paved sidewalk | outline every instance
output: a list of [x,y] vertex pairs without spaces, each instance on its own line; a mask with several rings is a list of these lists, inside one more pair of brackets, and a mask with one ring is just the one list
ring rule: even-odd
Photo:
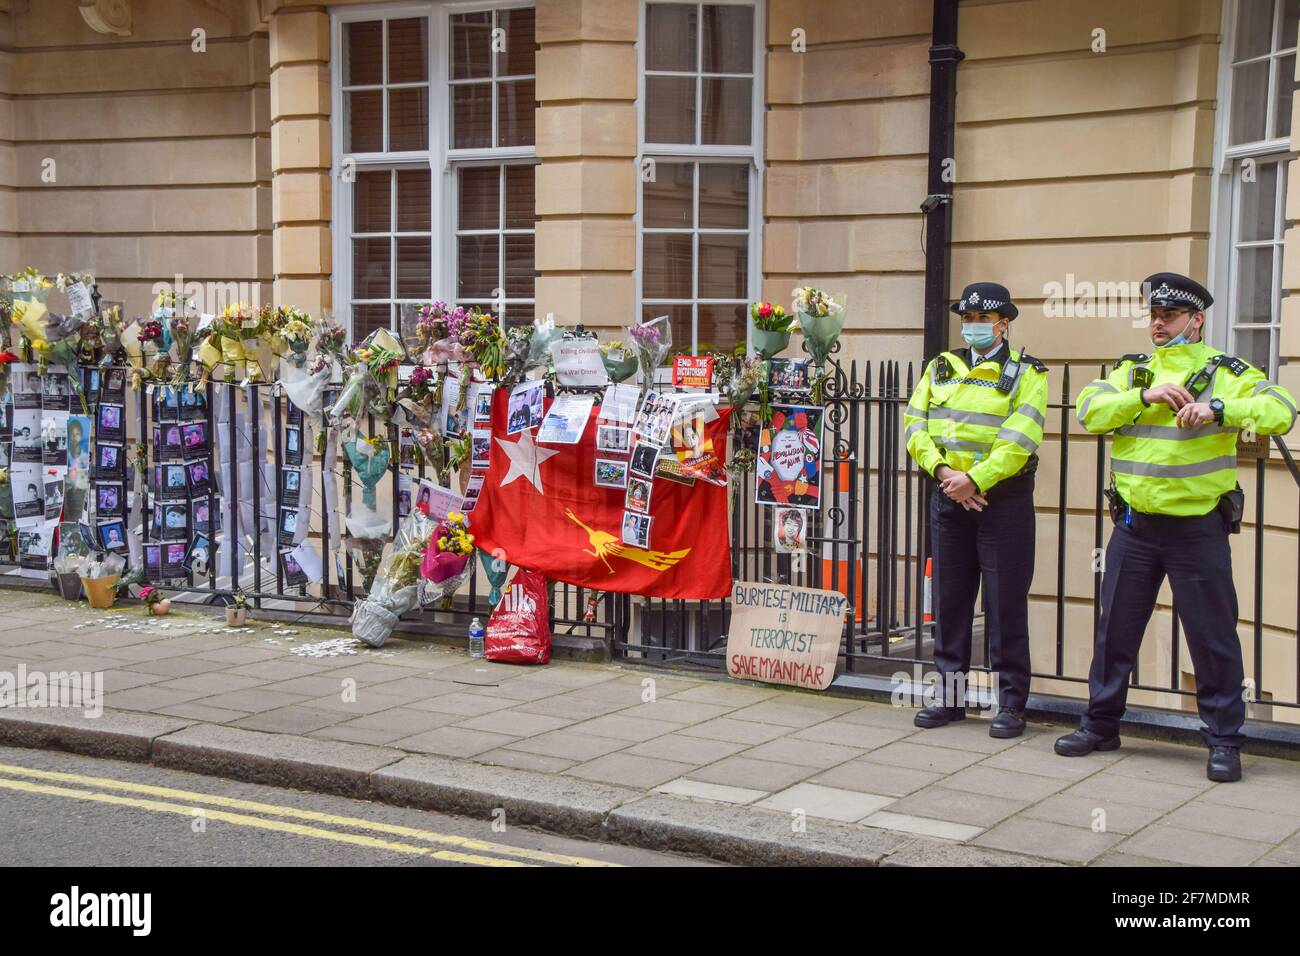
[[[307,645],[340,640],[341,632],[252,621],[249,630],[229,634],[222,621],[190,610],[151,620],[139,606],[104,613],[45,593],[2,591],[0,595],[0,671],[103,671],[106,714],[98,721],[30,709],[0,710],[0,742],[82,749],[74,734],[36,725],[57,720],[113,737],[123,754],[208,772],[447,808],[475,809],[509,798],[529,821],[549,826],[546,813],[567,806],[561,829],[599,828],[609,839],[677,849],[698,838],[704,851],[736,860],[807,861],[842,854],[848,862],[1113,865],[1300,865],[1300,762],[1244,755],[1245,782],[1215,785],[1204,779],[1205,750],[1128,738],[1118,752],[1071,760],[1050,752],[1060,728],[1033,723],[1020,740],[994,741],[979,718],[928,731],[913,728],[912,709],[624,666],[558,662],[539,668],[472,662],[462,649],[393,639],[382,649],[328,658],[293,653]],[[330,764],[317,785],[302,767],[313,762]],[[752,858],[738,848],[747,840],[760,842],[764,853]],[[145,735],[144,750],[132,751],[134,735]]]

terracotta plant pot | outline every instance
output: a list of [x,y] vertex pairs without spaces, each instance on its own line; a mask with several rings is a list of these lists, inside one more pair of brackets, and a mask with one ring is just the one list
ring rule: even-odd
[[85,590],[88,603],[92,608],[105,609],[112,607],[116,597],[119,576],[112,576],[91,579],[82,577],[82,583]]
[[150,605],[150,614],[157,616],[162,616],[169,613],[171,605],[170,599],[162,599]]
[[232,627],[243,626],[246,620],[247,614],[247,607],[226,606],[225,612],[227,625]]

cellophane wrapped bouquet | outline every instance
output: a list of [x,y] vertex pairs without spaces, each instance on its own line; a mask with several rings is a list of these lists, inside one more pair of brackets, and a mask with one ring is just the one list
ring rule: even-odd
[[421,566],[432,524],[428,516],[417,510],[402,520],[387,559],[376,575],[374,585],[367,597],[356,604],[351,619],[352,635],[372,647],[382,646],[392,632],[402,614],[414,609],[418,602]]
[[474,536],[468,531],[468,520],[462,512],[452,511],[435,526],[428,540],[420,572],[427,582],[425,592],[442,600],[444,606],[448,606],[457,591],[473,571]]

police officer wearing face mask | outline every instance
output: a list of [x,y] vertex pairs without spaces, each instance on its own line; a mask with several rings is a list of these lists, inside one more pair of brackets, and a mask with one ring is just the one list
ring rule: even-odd
[[1076,415],[1089,433],[1113,433],[1111,487],[1107,492],[1115,527],[1106,551],[1101,611],[1089,681],[1090,700],[1079,730],[1056,741],[1057,754],[1076,756],[1119,748],[1118,724],[1124,713],[1130,675],[1162,582],[1167,574],[1195,670],[1202,735],[1210,749],[1206,776],[1215,782],[1240,780],[1241,729],[1246,715],[1242,653],[1237,632],[1238,604],[1232,577],[1229,533],[1238,531],[1244,500],[1236,479],[1236,442],[1239,429],[1267,436],[1287,433],[1297,417],[1295,398],[1259,370],[1204,343],[1205,310],[1213,303],[1209,291],[1187,276],[1161,272],[1145,280],[1153,353],[1123,356],[1108,379],[1092,382],[1080,392]]
[[1030,664],[1027,597],[1032,577],[1035,545],[1033,491],[1037,449],[1044,435],[1047,389],[1046,366],[1006,342],[1010,323],[1019,314],[1006,287],[985,281],[967,286],[951,310],[961,316],[963,338],[970,347],[944,352],[928,364],[909,401],[904,418],[908,453],[937,484],[930,507],[937,614],[934,661],[943,681],[938,701],[920,711],[913,722],[928,729],[965,718],[964,685],[970,665],[974,608],[982,578],[987,601],[990,665],[997,677],[999,712],[991,723],[990,736],[1008,739],[1022,734],[1030,680]]

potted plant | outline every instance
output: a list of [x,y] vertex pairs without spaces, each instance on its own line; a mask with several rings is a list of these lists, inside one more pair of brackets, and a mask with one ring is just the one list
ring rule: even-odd
[[169,613],[171,602],[163,594],[159,588],[152,586],[146,586],[141,589],[139,597],[146,603],[147,612],[151,615],[161,616]]
[[233,594],[233,603],[226,606],[225,613],[227,625],[233,627],[244,626],[247,615],[247,597],[241,590]]
[[751,304],[750,310],[751,320],[751,338],[755,350],[764,361],[769,360],[788,346],[791,333],[797,324],[786,312],[782,306],[765,301]]

